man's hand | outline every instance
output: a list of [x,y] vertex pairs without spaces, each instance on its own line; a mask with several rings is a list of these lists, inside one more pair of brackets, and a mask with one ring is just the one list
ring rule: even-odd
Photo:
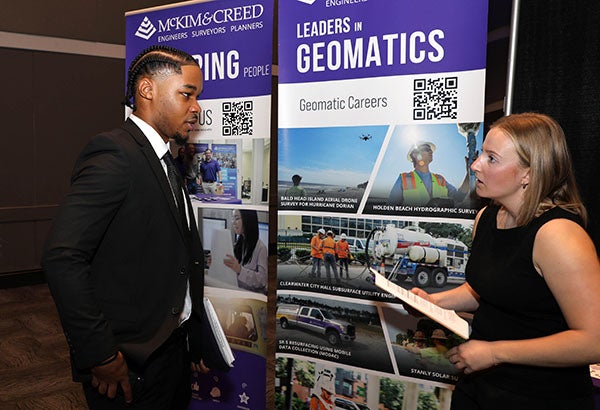
[[113,360],[109,359],[107,363],[96,366],[91,369],[92,377],[92,386],[97,389],[100,394],[104,395],[113,400],[116,396],[119,385],[120,385],[123,391],[126,403],[131,403],[133,399],[128,373],[128,366],[121,352],[117,352],[117,357]]
[[191,367],[193,372],[203,373],[205,374],[209,372],[210,370],[204,363],[201,359],[199,363],[195,363],[193,362],[191,363]]

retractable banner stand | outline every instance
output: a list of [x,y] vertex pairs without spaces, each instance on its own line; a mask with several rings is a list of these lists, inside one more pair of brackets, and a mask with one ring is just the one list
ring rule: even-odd
[[474,192],[474,177],[469,168],[481,149],[483,133],[487,16],[487,1],[459,0],[453,2],[398,0],[288,0],[279,2],[278,251],[276,402],[279,408],[336,408],[359,409],[449,409],[451,390],[459,375],[443,354],[464,340],[439,323],[405,308],[400,300],[374,283],[373,267],[394,285],[407,289],[417,286],[434,293],[464,283],[464,269],[469,256],[472,229],[479,202]]
[[173,156],[179,158],[205,251],[205,295],[209,297],[235,356],[234,367],[226,372],[212,370],[207,374],[194,373],[192,383],[193,399],[189,409],[264,409],[266,405],[266,362],[268,205],[262,191],[268,189],[270,144],[271,74],[274,6],[273,0],[216,0],[210,1],[187,2],[126,13],[126,67],[143,50],[152,46],[169,46],[189,52],[198,62],[203,72],[204,88],[199,101],[202,110],[197,128],[185,146],[178,146],[171,140],[170,147]]

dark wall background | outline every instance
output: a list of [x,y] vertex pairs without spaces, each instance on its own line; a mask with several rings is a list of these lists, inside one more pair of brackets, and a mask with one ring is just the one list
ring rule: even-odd
[[98,86],[98,78],[106,78],[109,83],[118,84],[122,79],[122,62],[112,59],[6,49],[0,49],[0,60],[3,64],[0,86],[3,96],[0,102],[0,119],[2,126],[2,146],[6,148],[0,172],[0,269],[3,273],[39,269],[40,248],[57,204],[65,193],[73,160],[87,139],[103,125],[116,124],[124,114],[118,103],[121,92],[118,87]]
[[540,0],[521,0],[514,87],[513,112],[535,111],[548,114],[556,119],[564,129],[572,156],[577,180],[590,215],[589,231],[598,249],[600,249],[600,196],[597,192],[600,169],[600,1]]
[[[2,62],[0,116],[3,132],[0,138],[5,151],[0,168],[0,286],[14,286],[42,276],[38,273],[42,247],[57,208],[68,187],[70,172],[76,156],[88,139],[98,132],[118,125],[123,121],[124,110],[120,103],[123,97],[124,71],[124,58],[111,58],[13,48],[7,48],[0,40],[0,58]],[[169,1],[130,0],[126,1],[92,0],[57,0],[50,2],[26,0],[3,5],[0,15],[0,32],[15,33],[120,45],[125,43],[125,12],[169,3]]]
[[54,37],[74,39],[114,44],[124,44],[125,23],[124,14],[128,11],[169,4],[177,2],[166,0],[127,0],[123,1],[105,0],[54,0],[50,2],[45,2],[37,0],[22,0],[4,4],[0,16],[0,31],[23,33]]
[[[4,6],[0,15],[0,59],[2,63],[0,113],[0,123],[3,129],[1,140],[5,152],[0,167],[0,288],[43,281],[39,265],[44,242],[53,218],[68,187],[71,170],[77,155],[86,142],[96,133],[118,126],[123,120],[124,110],[121,104],[125,72],[124,55],[115,57],[99,57],[80,52],[70,53],[16,47],[10,48],[2,42],[2,33],[18,33],[50,38],[78,40],[93,49],[96,43],[125,46],[125,12],[178,2],[165,0],[56,0],[49,2],[34,0],[21,0]],[[486,122],[501,116],[505,85],[511,0],[490,0],[488,56],[488,72],[486,86]],[[273,129],[276,136],[277,80],[274,76],[273,87]],[[272,186],[276,186],[276,146],[271,161]],[[273,45],[275,65],[277,61],[276,38]],[[276,215],[273,208],[271,226],[276,225]]]

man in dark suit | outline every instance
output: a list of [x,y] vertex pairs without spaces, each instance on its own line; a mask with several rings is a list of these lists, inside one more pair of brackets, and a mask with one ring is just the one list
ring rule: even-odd
[[[191,395],[190,378],[190,360],[201,363],[197,344],[187,348],[187,336],[197,335],[202,309],[204,264],[203,252],[188,195],[181,187],[171,188],[167,172],[169,140],[184,141],[198,122],[200,111],[197,99],[203,88],[202,73],[196,61],[187,53],[168,47],[155,46],[143,51],[129,66],[126,103],[134,112],[120,128],[95,136],[83,150],[74,167],[70,191],[54,222],[42,262],[61,320],[70,349],[74,381],[81,381],[90,408],[102,408],[187,409]],[[179,193],[184,200],[178,205],[176,198]]]

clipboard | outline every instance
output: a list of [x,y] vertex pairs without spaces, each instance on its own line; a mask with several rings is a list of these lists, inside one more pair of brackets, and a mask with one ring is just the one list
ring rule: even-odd
[[442,325],[467,341],[470,334],[470,326],[468,322],[457,314],[454,310],[444,309],[420,297],[390,281],[381,274],[371,267],[370,271],[374,278],[375,285],[395,296],[411,307],[417,310],[431,319]]

